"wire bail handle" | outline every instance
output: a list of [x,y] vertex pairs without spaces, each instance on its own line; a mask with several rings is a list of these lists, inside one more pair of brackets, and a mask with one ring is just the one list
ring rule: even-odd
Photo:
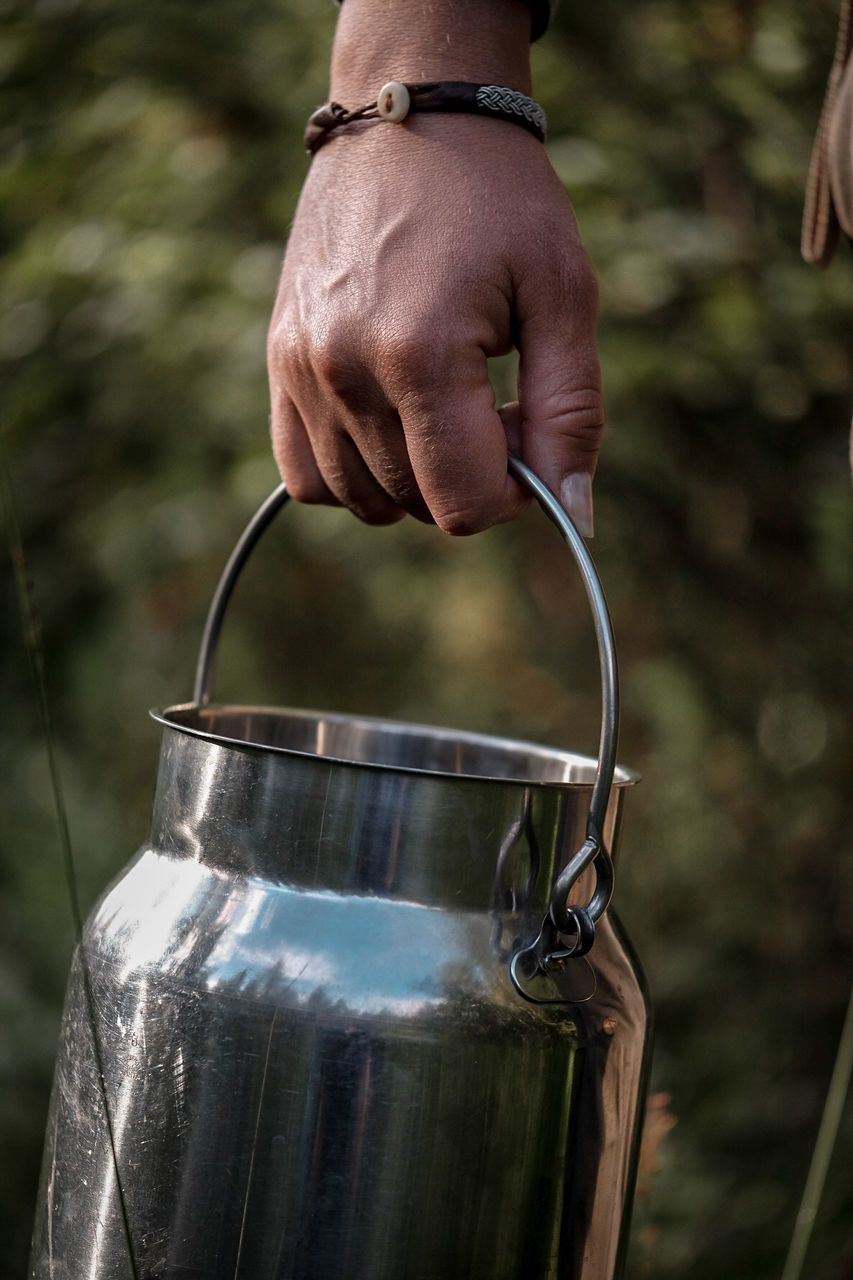
[[[569,957],[586,954],[594,942],[596,923],[607,908],[613,892],[613,864],[602,835],[615,767],[618,735],[619,706],[618,677],[614,639],[604,594],[591,556],[574,523],[553,493],[526,464],[510,453],[508,460],[509,473],[529,490],[560,533],[573,556],[587,594],[596,633],[601,677],[602,711],[598,758],[588,815],[585,840],[558,876],[551,891],[549,910],[535,943],[516,954],[510,967],[515,983],[517,966],[527,964],[541,971]],[[224,616],[239,575],[261,535],[290,498],[283,483],[274,490],[250,520],[224,568],[209,609],[202,638],[196,671],[193,700],[200,708],[211,702],[215,657]],[[596,870],[595,889],[586,907],[568,903],[570,891],[593,862]]]
[[[584,586],[592,614],[598,650],[601,684],[602,708],[598,760],[588,814],[585,840],[557,877],[552,888],[547,916],[534,943],[515,954],[509,970],[518,989],[526,995],[517,975],[526,966],[542,972],[572,956],[586,955],[594,943],[596,923],[608,907],[614,888],[613,862],[604,842],[604,823],[615,771],[619,718],[619,688],[615,644],[605,596],[593,561],[585,543],[567,512],[552,492],[526,464],[510,454],[509,472],[530,490],[544,512],[556,526],[573,557]],[[595,888],[586,906],[569,904],[569,894],[581,876],[594,862],[596,873]]]

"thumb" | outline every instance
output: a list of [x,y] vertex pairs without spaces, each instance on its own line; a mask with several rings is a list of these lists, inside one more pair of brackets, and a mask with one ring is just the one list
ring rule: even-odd
[[570,281],[554,296],[553,290],[532,290],[529,297],[520,289],[517,295],[518,346],[520,355],[519,388],[523,459],[560,498],[583,536],[593,536],[592,482],[604,428],[604,408],[596,344],[597,286],[592,270],[585,262],[582,270],[574,270]]

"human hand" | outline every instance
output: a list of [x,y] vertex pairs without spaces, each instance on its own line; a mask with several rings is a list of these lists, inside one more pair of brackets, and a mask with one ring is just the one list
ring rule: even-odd
[[[515,515],[528,499],[507,473],[507,448],[517,452],[563,499],[584,533],[592,532],[591,484],[602,430],[603,410],[595,340],[597,290],[569,202],[540,142],[516,126],[484,117],[415,115],[401,125],[372,122],[349,127],[325,143],[313,160],[292,227],[269,339],[273,445],[277,461],[294,497],[307,502],[343,503],[369,523],[391,523],[407,512],[456,534],[472,533]],[[486,360],[514,348],[520,351],[518,403],[496,409]]]

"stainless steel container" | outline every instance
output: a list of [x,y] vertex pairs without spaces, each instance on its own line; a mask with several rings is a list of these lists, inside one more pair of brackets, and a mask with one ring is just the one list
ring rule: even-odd
[[622,1270],[642,1108],[649,1016],[642,976],[608,903],[623,794],[635,776],[614,766],[617,708],[615,663],[604,602],[583,543],[551,495],[520,463],[513,462],[574,551],[592,601],[601,657],[604,712],[599,760],[509,740],[349,716],[209,704],[211,662],[229,590],[256,538],[285,498],[275,494],[237,547],[212,609],[193,703],[156,713],[164,732],[149,840],[89,917],[70,980],[49,1123],[31,1271],[40,1280],[227,1280],[610,1280]]

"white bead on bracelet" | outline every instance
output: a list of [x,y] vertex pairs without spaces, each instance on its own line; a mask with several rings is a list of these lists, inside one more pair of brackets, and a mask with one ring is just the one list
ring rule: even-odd
[[393,80],[386,83],[380,90],[377,96],[376,107],[378,113],[381,118],[390,122],[400,122],[408,115],[411,104],[411,97],[408,89],[405,84]]

